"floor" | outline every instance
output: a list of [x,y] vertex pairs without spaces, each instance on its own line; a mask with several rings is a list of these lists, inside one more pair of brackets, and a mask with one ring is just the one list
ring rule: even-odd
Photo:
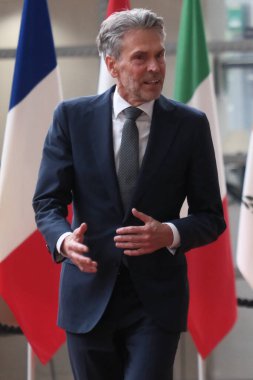
[[[27,359],[27,343],[23,335],[11,335],[0,335],[0,380],[73,380],[68,359],[66,345],[63,346],[56,354],[51,362],[46,365],[42,365],[35,357],[33,371],[32,370],[28,376]],[[192,350],[191,343],[189,343],[189,336],[185,335],[180,343],[175,365],[175,380],[214,380],[219,378],[211,376],[202,377],[198,377],[196,354],[188,353]],[[233,378],[233,380],[253,380],[253,374],[251,378]],[[222,380],[231,380],[231,378],[222,378]],[[190,356],[192,360],[185,359]]]
[[64,345],[56,354],[51,362],[46,365],[42,365],[36,357],[34,360],[33,372],[30,366],[30,375],[32,372],[34,376],[28,375],[27,361],[28,357],[28,348],[26,340],[23,335],[2,335],[0,338],[0,380],[66,380],[73,380],[68,360],[66,346]]

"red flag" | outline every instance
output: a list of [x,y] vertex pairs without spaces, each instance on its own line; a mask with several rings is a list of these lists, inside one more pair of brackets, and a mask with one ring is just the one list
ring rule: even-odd
[[235,283],[230,238],[226,188],[217,113],[212,73],[210,71],[200,4],[198,0],[184,0],[181,19],[177,51],[175,94],[175,99],[200,109],[206,113],[209,120],[216,157],[221,195],[227,228],[215,243],[187,252],[188,271],[190,290],[190,301],[188,327],[199,352],[204,358],[208,355],[231,329],[236,321],[237,313],[237,304],[235,292]]
[[44,364],[48,361],[65,340],[65,332],[56,326],[58,303],[58,288],[60,267],[53,263],[51,258],[45,247],[45,243],[36,228],[32,206],[32,197],[34,192],[44,139],[55,107],[61,98],[61,92],[50,22],[46,0],[25,0],[24,5],[14,73],[10,105],[5,132],[0,180],[0,293],[14,314],[19,325],[35,353]]
[[107,9],[107,17],[111,15],[112,13],[124,10],[130,9],[130,1],[128,0],[109,0],[108,6]]
[[[113,79],[108,71],[103,57],[101,57],[100,67],[100,71],[98,83],[98,93],[101,93],[105,91],[109,88],[114,84],[114,79]],[[130,9],[130,1],[128,0],[109,0],[106,17],[110,16],[112,13]]]

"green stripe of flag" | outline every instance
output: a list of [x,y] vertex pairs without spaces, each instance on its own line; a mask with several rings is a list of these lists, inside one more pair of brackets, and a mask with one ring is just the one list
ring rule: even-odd
[[210,71],[209,67],[207,50],[202,15],[201,8],[199,0],[184,0],[183,5],[179,31],[179,35],[177,48],[176,69],[174,95],[174,99],[185,103],[189,102],[198,86],[208,75]]

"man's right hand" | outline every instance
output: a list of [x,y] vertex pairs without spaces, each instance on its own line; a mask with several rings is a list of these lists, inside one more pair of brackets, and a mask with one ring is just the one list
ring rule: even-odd
[[89,252],[89,248],[83,244],[83,237],[87,229],[87,223],[82,223],[78,228],[74,230],[72,234],[68,235],[63,241],[61,247],[61,251],[64,256],[68,258],[83,272],[93,273],[97,272],[97,262],[91,260],[89,257],[84,255]]

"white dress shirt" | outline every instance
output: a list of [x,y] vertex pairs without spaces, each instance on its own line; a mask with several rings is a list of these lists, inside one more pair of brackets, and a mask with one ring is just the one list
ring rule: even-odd
[[[113,95],[113,113],[112,117],[113,137],[113,144],[115,160],[116,171],[118,171],[119,165],[119,153],[121,142],[122,133],[123,127],[125,120],[125,116],[123,112],[125,109],[131,106],[128,102],[121,97],[116,87],[115,91]],[[137,126],[139,134],[139,161],[140,167],[146,150],[149,135],[154,105],[154,100],[143,104],[137,107],[143,111],[136,121]],[[174,253],[176,248],[180,245],[180,236],[178,231],[174,224],[168,222],[167,224],[171,227],[173,234],[173,241],[172,245],[168,248],[172,254]],[[70,232],[66,232],[60,236],[57,242],[57,250],[60,254],[60,248],[63,241],[65,237],[72,233]]]

